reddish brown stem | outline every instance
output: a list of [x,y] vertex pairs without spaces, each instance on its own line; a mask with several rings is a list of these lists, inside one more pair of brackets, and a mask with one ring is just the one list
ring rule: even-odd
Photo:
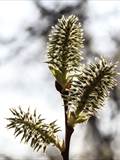
[[63,160],[69,160],[69,156],[70,142],[71,137],[74,130],[73,127],[69,126],[67,122],[67,113],[66,113],[68,108],[67,103],[68,102],[64,101],[64,105],[65,119],[65,148],[63,152],[61,154],[63,158]]

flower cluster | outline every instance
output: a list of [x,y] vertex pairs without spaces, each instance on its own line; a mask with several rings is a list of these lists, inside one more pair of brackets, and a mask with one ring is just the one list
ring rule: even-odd
[[10,110],[14,117],[12,118],[8,118],[8,119],[10,123],[6,126],[10,129],[13,128],[15,129],[14,134],[16,137],[21,134],[22,134],[21,142],[22,141],[26,142],[24,143],[30,142],[31,147],[38,151],[39,149],[43,148],[44,152],[45,151],[48,144],[52,144],[57,147],[61,150],[63,144],[61,143],[62,141],[58,138],[56,134],[61,129],[54,123],[57,121],[50,122],[52,123],[47,124],[43,121],[45,120],[41,118],[41,115],[36,116],[36,111],[35,109],[34,114],[30,114],[29,107],[27,112],[24,112],[19,106],[19,110],[14,109],[10,109]]
[[[73,15],[66,18],[63,15],[62,18],[58,20],[58,24],[53,27],[51,33],[49,37],[48,48],[48,61],[49,67],[56,79],[56,89],[62,94],[62,98],[67,102],[68,108],[67,112],[68,118],[68,123],[73,126],[74,124],[83,122],[89,119],[90,116],[94,115],[97,110],[102,106],[105,99],[108,95],[110,89],[114,87],[115,83],[115,75],[117,74],[115,69],[116,65],[113,64],[102,58],[94,63],[96,64],[91,64],[87,66],[83,67],[83,65],[81,62],[82,56],[83,40],[84,42],[83,35],[83,30],[79,22],[77,17]],[[63,88],[63,92],[61,91]]]
[[69,82],[68,78],[68,74],[69,76],[71,72],[75,72],[80,64],[80,62],[82,58],[81,53],[82,53],[81,49],[84,47],[83,44],[84,39],[83,38],[83,29],[82,29],[77,17],[73,15],[72,15],[67,18],[66,19],[63,15],[62,18],[58,20],[58,24],[53,27],[52,28],[51,34],[49,35],[48,50],[48,61],[49,67],[56,79],[64,89],[65,85]]

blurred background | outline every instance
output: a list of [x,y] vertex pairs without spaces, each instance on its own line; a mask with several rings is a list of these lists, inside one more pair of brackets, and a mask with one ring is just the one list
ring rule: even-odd
[[[57,149],[53,147],[49,147],[46,153],[39,152],[35,152],[30,148],[28,144],[21,144],[19,138],[15,139],[12,131],[6,129],[7,122],[5,118],[10,117],[9,108],[14,107],[22,106],[23,110],[27,110],[30,105],[31,111],[35,109],[49,122],[57,119],[57,124],[61,127],[62,131],[59,136],[64,139],[64,116],[62,99],[59,94],[55,89],[54,84],[54,79],[51,74],[46,63],[43,63],[47,60],[46,45],[51,26],[55,24],[62,15],[68,16],[74,14],[79,17],[81,23],[84,29],[85,43],[84,56],[86,62],[90,61],[94,61],[94,57],[104,56],[109,59],[120,61],[120,0],[0,0],[0,160],[61,160],[61,156]],[[88,123],[76,126],[75,131],[72,137],[70,151],[70,160],[120,160],[120,79],[118,79],[118,86],[114,88],[109,99],[105,102],[105,106],[99,112],[96,118],[91,118]],[[118,70],[120,71],[120,65],[118,65]]]

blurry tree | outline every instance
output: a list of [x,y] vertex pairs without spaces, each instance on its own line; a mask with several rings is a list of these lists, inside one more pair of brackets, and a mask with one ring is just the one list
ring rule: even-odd
[[[48,7],[45,7],[41,5],[41,2],[36,0],[36,2],[35,3],[43,17],[47,17],[49,21],[49,25],[47,29],[43,32],[43,35],[47,35],[50,29],[50,26],[55,24],[58,18],[63,14],[65,15],[74,14],[78,16],[82,24],[84,25],[84,24],[87,20],[87,13],[86,15],[87,10],[88,2],[87,0],[85,2],[84,0],[80,1],[73,6],[69,6],[69,4],[66,6],[61,7],[61,9],[57,11],[55,9],[51,11]],[[99,123],[100,119],[99,120],[94,117],[93,117],[87,122],[89,123],[88,126],[90,125],[90,127],[88,127],[88,134],[90,131],[92,135],[96,134],[96,138],[95,141],[91,141],[94,143],[95,142],[99,144],[99,145],[96,146],[96,150],[92,151],[97,153],[95,159],[97,159],[104,156],[104,154],[105,153],[101,152],[104,147],[102,146],[106,146],[109,151],[106,159],[114,159],[115,155],[113,154],[115,154],[112,148],[111,147],[111,143],[114,141],[115,135],[114,135],[110,133],[107,135],[105,135],[100,131],[98,123]],[[96,57],[100,57],[100,55],[99,53],[95,53],[93,49],[92,51],[91,45],[92,37],[89,35],[85,34],[85,48],[86,58],[90,58],[96,56]],[[114,108],[113,116],[110,118],[114,118],[114,119],[118,116],[120,107],[120,89],[117,87],[116,86],[112,92],[111,97],[116,104],[118,110],[117,113],[115,112],[116,108]],[[120,41],[118,35],[120,34],[117,34],[113,36],[115,37],[110,37],[114,39],[114,40],[117,46],[117,55],[116,53],[114,59],[116,62],[116,60],[120,61],[120,54],[119,43]],[[120,66],[117,67],[119,67],[118,70],[120,70]],[[119,81],[120,81],[119,77],[118,80]],[[119,84],[118,85],[119,87]],[[115,113],[117,114],[114,114]],[[91,154],[92,156],[92,153]]]
[[[38,150],[42,148],[46,152],[46,147],[50,144],[57,147],[61,153],[63,160],[69,160],[69,153],[70,143],[71,137],[74,131],[75,126],[89,120],[90,117],[94,116],[97,111],[103,104],[105,98],[109,96],[110,91],[116,84],[116,78],[115,78],[117,74],[116,69],[116,65],[109,62],[103,58],[98,59],[93,63],[86,66],[82,63],[82,51],[84,39],[83,38],[83,30],[76,16],[72,15],[65,18],[63,15],[61,19],[58,19],[58,23],[53,27],[49,36],[48,47],[48,58],[47,62],[50,70],[55,78],[55,85],[56,89],[60,94],[63,100],[64,106],[65,132],[65,140],[60,140],[56,133],[61,130],[55,123],[56,121],[47,124],[41,117],[42,116],[37,114],[35,109],[34,114],[31,114],[29,108],[26,114],[19,106],[19,110],[14,109],[10,109],[11,113],[13,114],[13,118],[8,118],[9,122],[7,126],[9,129],[13,128],[15,129],[14,134],[16,137],[21,134],[22,134],[21,142],[22,140],[26,143],[30,142],[31,147],[35,150],[40,151]],[[100,155],[103,150],[104,149],[100,150]]]
[[0,154],[0,160],[14,160],[14,159],[4,154]]
[[[46,28],[44,32],[42,34],[46,36],[48,33],[50,29],[50,26],[55,24],[58,18],[63,14],[65,15],[74,14],[78,16],[83,26],[87,20],[87,14],[88,1],[86,0],[87,1],[82,0],[77,2],[76,5],[72,6],[71,4],[69,7],[69,3],[67,6],[60,7],[62,8],[56,11],[55,9],[51,11],[48,7],[46,7],[42,6],[41,1],[38,1],[36,0],[35,3],[43,17],[47,17],[47,18],[49,22],[48,28]],[[115,138],[115,134],[112,133],[112,136],[110,132],[108,135],[105,135],[100,131],[99,126],[99,121],[102,121],[99,119],[95,120],[97,119],[94,117],[92,117],[88,122],[88,126],[87,133],[91,133],[94,138],[94,136],[96,137],[95,142],[93,139],[92,143],[96,142],[96,143],[100,145],[95,146],[96,150],[92,151],[95,153],[96,151],[96,156],[95,160],[98,159],[106,159],[104,160],[110,159],[114,159],[115,155],[114,151],[111,147],[111,143],[113,142]],[[85,50],[86,58],[91,59],[91,57],[93,58],[94,56],[99,57],[100,57],[100,53],[95,53],[94,49],[93,51],[91,45],[92,41],[92,37],[86,33],[85,34]],[[115,87],[111,94],[111,99],[116,103],[117,109],[119,111],[115,112],[116,108],[114,108],[113,116],[111,116],[111,119],[115,118],[119,115],[120,103],[120,89],[117,87]],[[115,35],[113,36],[115,37],[111,37],[114,41],[117,46],[117,54],[115,54],[114,60],[120,61],[120,51],[119,46],[120,42],[119,37],[118,38],[119,33]],[[103,147],[105,151],[105,148],[109,150],[107,157],[109,158],[104,157]],[[120,70],[120,66],[118,64],[118,70]],[[90,155],[91,153],[91,157],[93,155],[92,152],[88,154]],[[119,77],[118,79],[118,83],[120,81]],[[92,159],[93,157],[90,159]],[[119,87],[119,84],[118,85]],[[117,121],[116,122],[117,124]],[[89,136],[88,137],[89,139]]]

